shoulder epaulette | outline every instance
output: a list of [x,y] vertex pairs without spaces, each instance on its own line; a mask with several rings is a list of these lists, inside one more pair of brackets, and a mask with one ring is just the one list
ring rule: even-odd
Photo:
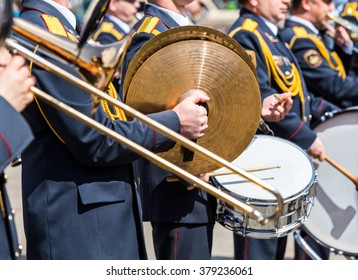
[[47,28],[51,33],[62,36],[67,37],[72,40],[76,42],[78,42],[78,40],[75,36],[75,35],[68,32],[67,32],[65,28],[58,18],[45,14],[41,15],[41,16],[45,23]]
[[93,36],[93,39],[96,40],[98,40],[97,39],[101,33],[108,33],[115,37],[119,42],[123,37],[123,36],[124,35],[119,32],[114,28],[114,24],[109,22],[103,22],[100,27]]
[[111,31],[114,27],[113,23],[109,22],[104,22],[102,23],[100,28],[102,32],[111,32]]
[[340,16],[342,17],[347,16],[354,16],[358,22],[358,14],[357,9],[358,3],[356,2],[350,2],[348,3],[347,3],[343,11]]
[[157,35],[160,33],[159,31],[155,29],[159,23],[160,21],[160,19],[156,17],[146,17],[143,22],[139,27],[137,31],[137,33],[146,33],[150,34]]
[[294,28],[293,26],[293,31],[296,37],[299,38],[303,38],[307,37],[308,33],[306,29],[304,27],[300,27],[296,26]]
[[42,14],[41,16],[44,21],[46,25],[48,30],[52,33],[63,36],[67,37],[67,33],[65,28],[59,20],[58,18],[46,14]]
[[230,37],[234,37],[236,33],[242,30],[253,32],[257,29],[258,25],[259,24],[251,19],[247,18],[243,23],[242,25],[238,27],[233,30],[228,34]]
[[255,21],[249,18],[248,18],[243,22],[242,26],[242,30],[244,30],[252,32],[256,30],[258,26],[258,23]]

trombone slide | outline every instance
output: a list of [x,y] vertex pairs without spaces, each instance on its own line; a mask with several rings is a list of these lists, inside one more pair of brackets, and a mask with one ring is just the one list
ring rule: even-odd
[[[33,53],[17,43],[15,40],[7,38],[6,45],[11,49],[48,71],[50,71],[67,81],[75,85],[81,89],[106,101],[110,104],[119,108],[126,112],[129,116],[135,118],[191,151],[208,160],[226,168],[231,171],[238,174],[274,195],[277,199],[277,204],[276,211],[272,214],[264,214],[259,212],[249,205],[239,201],[178,167],[131,141],[98,123],[70,107],[35,88],[31,88],[35,94],[44,101],[58,109],[62,110],[72,116],[104,134],[125,145],[130,149],[162,168],[187,181],[196,185],[212,195],[232,206],[243,211],[247,214],[264,223],[269,219],[274,219],[278,217],[283,207],[283,200],[280,194],[274,187],[252,175],[213,153],[189,140],[181,135],[169,129],[120,101],[111,97],[102,91],[88,83],[72,75],[41,57]],[[51,49],[51,42],[44,40],[45,36],[51,38],[52,34],[41,29],[40,43],[37,37],[32,34],[33,30],[38,27],[19,19],[15,19],[13,29],[15,33],[20,33],[20,35],[31,40],[35,37],[34,41],[38,44],[45,42],[45,46]],[[84,66],[77,56],[72,54],[71,51],[61,50],[62,56],[69,60],[76,65]],[[56,46],[54,51],[58,51]],[[16,26],[21,24],[21,27]],[[65,54],[69,52],[70,55]]]
[[343,18],[335,16],[331,13],[327,15],[328,19],[334,21],[334,22],[348,30],[350,32],[358,35],[358,26],[354,24]]

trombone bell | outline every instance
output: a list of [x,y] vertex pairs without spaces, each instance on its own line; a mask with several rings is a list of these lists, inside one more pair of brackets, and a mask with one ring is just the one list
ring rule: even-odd
[[119,42],[102,46],[98,45],[86,44],[79,50],[77,42],[64,39],[64,37],[53,34],[37,26],[19,18],[14,18],[12,28],[15,34],[14,39],[18,36],[30,41],[35,44],[39,45],[46,50],[55,54],[62,59],[74,65],[77,71],[82,74],[86,81],[90,83],[100,90],[104,90],[111,81],[113,76],[116,71],[118,66],[122,59],[126,47],[129,43],[129,36],[125,37]]

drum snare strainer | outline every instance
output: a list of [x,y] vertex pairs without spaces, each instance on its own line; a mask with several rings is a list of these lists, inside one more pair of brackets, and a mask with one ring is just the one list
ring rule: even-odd
[[[284,206],[280,217],[270,221],[266,224],[262,224],[246,214],[239,211],[219,200],[217,215],[217,221],[222,225],[240,235],[258,238],[275,238],[285,236],[306,222],[312,207],[315,194],[315,183],[316,175],[311,158],[299,147],[293,143],[277,137],[256,134],[248,148],[232,163],[242,169],[263,168],[264,170],[252,172],[253,175],[265,181],[277,189],[284,200]],[[223,191],[240,200],[251,205],[257,210],[266,214],[270,214],[274,212],[277,205],[275,197],[255,184],[238,175],[233,175],[217,176],[213,178],[214,184]]]

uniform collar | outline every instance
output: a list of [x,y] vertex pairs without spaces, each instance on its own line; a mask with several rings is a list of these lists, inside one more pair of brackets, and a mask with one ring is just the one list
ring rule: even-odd
[[278,33],[278,27],[273,23],[266,19],[266,18],[259,16],[259,17],[267,26],[276,37]]
[[295,16],[290,16],[289,19],[291,21],[299,23],[312,31],[314,34],[319,35],[319,31],[312,23],[305,19]]
[[111,21],[115,23],[127,34],[129,34],[131,30],[131,29],[130,25],[129,25],[123,21],[116,17],[112,15],[108,14],[106,14],[106,18],[107,16]]
[[146,5],[154,7],[159,10],[160,10],[166,14],[175,21],[176,21],[179,26],[184,26],[191,25],[190,22],[189,18],[187,16],[173,12],[167,9],[161,7],[157,5],[151,3]]
[[74,29],[76,29],[76,18],[74,14],[68,9],[62,5],[59,4],[51,0],[41,0],[49,4],[55,8],[64,16]]

